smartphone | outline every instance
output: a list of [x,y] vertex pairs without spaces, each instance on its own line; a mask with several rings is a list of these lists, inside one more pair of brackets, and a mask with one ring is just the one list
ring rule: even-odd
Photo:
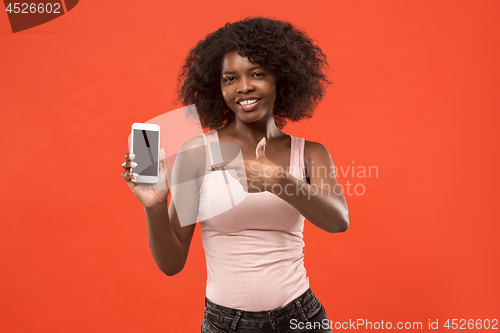
[[133,172],[138,174],[138,177],[132,180],[138,183],[143,183],[154,184],[158,182],[159,174],[159,156],[160,134],[160,126],[156,124],[135,123],[132,125],[131,142],[131,153],[135,154],[135,158],[133,161],[138,164],[133,170]]

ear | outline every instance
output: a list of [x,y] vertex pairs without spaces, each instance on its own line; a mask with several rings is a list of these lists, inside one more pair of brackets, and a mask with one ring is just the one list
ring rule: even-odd
[[256,151],[256,158],[263,157],[265,157],[265,150],[266,142],[266,138],[264,138],[257,144]]

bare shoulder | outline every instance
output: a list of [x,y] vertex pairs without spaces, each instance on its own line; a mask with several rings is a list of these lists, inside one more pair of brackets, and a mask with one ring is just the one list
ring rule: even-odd
[[330,184],[330,186],[336,186],[337,182],[335,178],[335,167],[328,149],[322,143],[306,141],[304,151],[304,161],[306,172],[306,174],[310,184]]
[[203,174],[205,163],[205,142],[202,135],[195,137],[190,139],[182,144],[175,158],[173,174],[177,177],[181,177],[181,179],[193,177],[193,175],[199,175]]
[[181,145],[180,151],[184,151],[200,147],[204,147],[205,143],[203,136],[204,135],[200,135],[190,139]]
[[304,151],[304,155],[305,161],[318,160],[325,160],[323,159],[331,160],[331,157],[329,152],[327,148],[322,144],[317,142],[309,141],[306,140],[305,143]]

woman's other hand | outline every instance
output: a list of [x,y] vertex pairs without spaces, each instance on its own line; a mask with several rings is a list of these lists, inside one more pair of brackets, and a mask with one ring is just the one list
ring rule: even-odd
[[227,170],[234,169],[241,185],[249,193],[257,193],[267,191],[272,192],[274,190],[279,192],[279,178],[283,176],[283,172],[287,172],[286,170],[269,160],[265,155],[266,139],[264,137],[256,146],[256,160],[245,160],[244,164],[231,162],[227,164],[223,163],[217,166],[213,166],[212,170]]

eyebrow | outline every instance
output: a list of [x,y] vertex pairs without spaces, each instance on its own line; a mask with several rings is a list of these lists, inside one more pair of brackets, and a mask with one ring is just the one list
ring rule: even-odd
[[[252,71],[256,69],[263,68],[259,65],[255,65],[257,66],[254,66],[248,69],[247,71]],[[236,72],[232,71],[225,71],[221,74],[223,75],[228,74],[236,74]]]

